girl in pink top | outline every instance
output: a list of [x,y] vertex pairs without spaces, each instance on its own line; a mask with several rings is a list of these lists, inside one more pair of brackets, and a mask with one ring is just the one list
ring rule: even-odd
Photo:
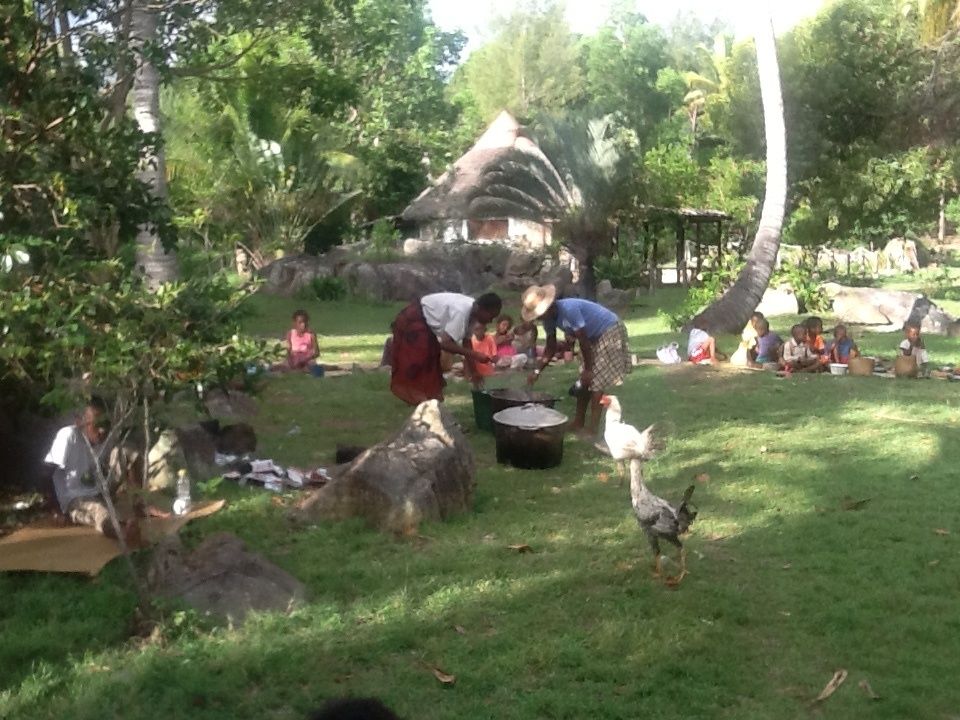
[[315,363],[316,358],[320,355],[316,334],[309,330],[309,316],[304,310],[297,310],[292,315],[293,326],[287,336],[287,364],[290,369],[305,370],[309,371]]
[[509,358],[517,354],[517,352],[513,344],[515,337],[513,330],[513,323],[512,318],[508,315],[504,314],[497,318],[496,333],[493,335],[496,348],[496,354],[497,358]]

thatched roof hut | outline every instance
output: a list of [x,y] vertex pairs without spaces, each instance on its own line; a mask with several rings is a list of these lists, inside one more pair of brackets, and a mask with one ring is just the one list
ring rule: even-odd
[[510,113],[502,111],[470,150],[455,162],[433,185],[422,192],[403,212],[403,220],[417,224],[422,239],[469,239],[493,241],[519,241],[521,236],[531,245],[548,244],[551,220],[568,204],[568,191],[557,170],[536,143]]

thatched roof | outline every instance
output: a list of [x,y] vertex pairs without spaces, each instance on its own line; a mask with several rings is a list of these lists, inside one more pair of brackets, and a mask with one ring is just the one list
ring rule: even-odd
[[647,218],[652,220],[656,219],[671,218],[692,222],[713,222],[730,220],[732,216],[720,210],[712,209],[683,207],[677,208],[672,208],[652,206],[643,206],[642,211]]
[[555,217],[568,202],[568,191],[555,167],[510,113],[502,111],[470,150],[466,153],[430,187],[423,191],[402,213],[403,220],[421,223],[437,220],[522,218],[541,221]]

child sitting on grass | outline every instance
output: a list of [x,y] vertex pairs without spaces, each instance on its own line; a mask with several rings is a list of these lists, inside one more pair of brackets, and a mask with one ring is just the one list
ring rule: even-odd
[[920,335],[921,329],[919,323],[909,321],[903,326],[904,340],[900,343],[899,348],[903,356],[912,356],[916,359],[917,367],[921,374],[925,373],[928,360],[928,355],[923,341]]
[[726,356],[717,350],[715,338],[706,332],[699,318],[695,318],[691,328],[688,343],[688,358],[691,363],[716,365],[721,360],[725,360]]
[[536,324],[531,322],[523,322],[514,329],[514,337],[513,344],[517,353],[525,355],[531,360],[535,360],[537,353],[537,338],[538,336]]
[[819,355],[807,346],[807,327],[802,324],[797,324],[791,327],[791,338],[783,345],[780,360],[781,370],[787,373],[796,372],[820,372],[820,364]]
[[770,365],[777,366],[782,340],[779,335],[770,331],[769,322],[761,316],[756,322],[757,337],[750,366],[763,368]]
[[[486,332],[487,329],[485,324],[480,322],[475,322],[472,329],[471,342],[473,350],[483,353],[489,357],[494,358],[497,354],[497,347],[493,336]],[[476,386],[482,383],[483,378],[492,375],[495,371],[494,365],[490,363],[475,363],[475,369],[479,377],[479,383],[475,382]]]
[[755,361],[756,355],[757,338],[759,334],[758,327],[758,323],[765,318],[761,312],[754,312],[741,334],[741,340],[737,349],[732,355],[730,360],[731,364],[739,366],[748,366]]
[[848,336],[846,326],[842,324],[837,324],[833,331],[834,339],[829,346],[830,361],[834,363],[847,364],[850,358],[855,358],[859,356],[859,351],[854,341]]
[[315,364],[315,360],[319,355],[319,349],[316,334],[309,329],[309,317],[305,310],[299,309],[294,312],[292,316],[293,326],[287,335],[287,369],[310,371]]
[[508,314],[503,314],[497,318],[496,323],[497,330],[493,337],[496,349],[497,367],[509,367],[511,362],[511,358],[517,354],[517,351],[513,344],[514,340],[513,323],[512,319]]
[[816,354],[819,364],[819,370],[822,371],[826,369],[830,361],[830,355],[823,337],[823,324],[821,318],[813,316],[807,319],[805,323],[807,338],[806,344],[810,351]]

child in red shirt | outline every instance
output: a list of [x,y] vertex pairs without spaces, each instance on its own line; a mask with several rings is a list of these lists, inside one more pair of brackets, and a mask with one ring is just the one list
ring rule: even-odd
[[[475,351],[483,353],[492,358],[497,357],[497,346],[494,337],[486,332],[486,325],[478,322],[473,325],[471,340],[472,347]],[[481,379],[488,376],[492,375],[495,371],[494,365],[490,363],[475,363],[475,370]]]

